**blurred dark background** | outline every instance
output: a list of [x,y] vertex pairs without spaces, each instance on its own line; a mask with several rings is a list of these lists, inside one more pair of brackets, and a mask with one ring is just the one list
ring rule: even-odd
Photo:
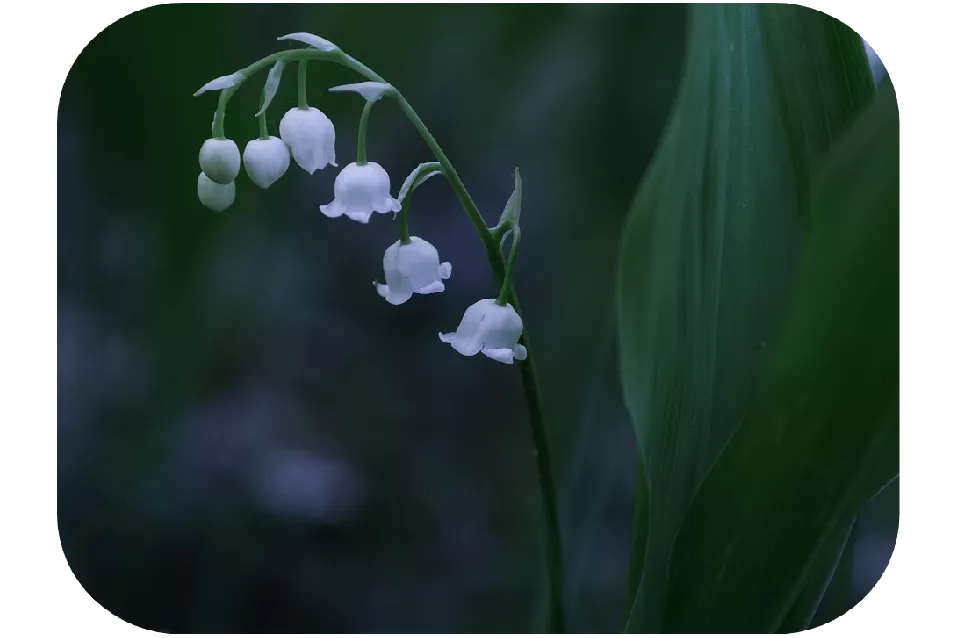
[[[511,191],[514,166],[522,170],[524,243],[515,276],[539,369],[559,482],[573,629],[614,633],[622,624],[636,463],[634,437],[620,397],[611,303],[620,225],[669,113],[680,79],[686,20],[685,6],[639,5],[169,5],[145,9],[106,28],[80,55],[63,89],[58,127],[58,516],[63,549],[79,581],[99,603],[128,622],[166,632],[358,632],[525,631],[536,626],[545,586],[539,495],[520,380],[516,370],[481,357],[465,359],[439,341],[436,332],[454,330],[468,304],[497,290],[474,229],[442,180],[432,180],[414,196],[410,230],[432,242],[455,267],[446,292],[390,307],[373,290],[385,248],[399,237],[396,221],[377,215],[368,226],[322,217],[317,207],[332,200],[333,167],[309,176],[294,164],[280,182],[263,192],[240,173],[235,206],[216,215],[196,201],[197,151],[209,134],[216,95],[190,96],[201,84],[287,46],[275,37],[304,30],[332,40],[401,89],[447,152],[491,226]],[[834,618],[868,592],[886,565],[897,531],[896,485],[868,507],[818,618]],[[388,169],[395,192],[410,169],[433,157],[398,109],[387,103],[373,110],[367,155]],[[354,158],[360,99],[324,89],[359,79],[336,65],[313,64],[308,98],[337,126],[337,157],[341,167]],[[241,88],[228,110],[227,134],[241,145],[256,137],[260,78]],[[295,73],[288,71],[267,118],[272,132],[296,99]]]

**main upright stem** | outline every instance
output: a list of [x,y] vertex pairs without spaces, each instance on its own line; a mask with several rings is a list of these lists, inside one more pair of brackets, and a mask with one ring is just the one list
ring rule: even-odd
[[[527,360],[515,362],[521,374],[529,416],[545,520],[545,535],[551,606],[550,625],[552,633],[567,633],[564,609],[564,574],[562,546],[548,438],[544,421],[537,377],[526,323],[520,341],[527,349]],[[396,98],[402,110],[423,138],[441,166],[448,181],[477,230],[485,246],[488,258],[497,280],[502,286],[506,280],[506,266],[497,241],[487,227],[480,213],[452,164],[425,125],[407,101],[398,93]],[[513,285],[507,283],[508,301],[523,318],[517,295]]]
[[[545,520],[545,537],[550,594],[550,629],[552,633],[567,633],[564,609],[564,578],[563,555],[550,452],[532,351],[526,325],[519,341],[527,348],[527,360],[515,362],[521,373],[531,429]],[[480,212],[451,162],[414,109],[398,91],[395,96],[398,105],[424,140],[440,165],[450,185],[478,232],[487,252],[488,260],[499,283],[503,285],[506,275],[506,267],[498,242],[487,227]],[[384,79],[351,56],[344,54],[341,63],[373,81],[386,83]],[[511,282],[508,286],[510,304],[523,317],[514,287]]]

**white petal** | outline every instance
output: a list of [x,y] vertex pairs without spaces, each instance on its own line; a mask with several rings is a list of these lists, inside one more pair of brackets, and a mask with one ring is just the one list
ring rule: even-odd
[[342,204],[335,201],[330,204],[319,206],[321,213],[330,218],[334,218],[342,216],[344,212]]
[[352,209],[345,209],[344,214],[350,219],[364,224],[368,223],[372,215],[373,211]]
[[401,205],[398,200],[388,196],[376,206],[375,205],[376,212],[385,214],[388,213],[398,213],[401,209]]
[[396,257],[396,266],[398,270],[414,290],[418,290],[439,282],[439,258],[435,247],[428,242],[418,237],[411,237],[409,243],[398,246]]
[[459,354],[466,356],[474,356],[480,352],[482,348],[482,344],[472,339],[465,339],[461,337],[458,337],[449,343]]
[[497,361],[507,364],[512,364],[514,359],[514,353],[513,349],[507,348],[500,348],[496,349],[484,348],[481,352],[488,357]]
[[353,162],[343,168],[337,176],[334,185],[334,204],[338,204],[345,215],[362,223],[367,223],[372,213],[395,212],[399,210],[399,203],[389,197],[390,182],[386,171],[377,163],[371,162],[361,166]]
[[476,343],[469,339],[465,339],[457,333],[439,333],[440,340],[445,343],[449,343],[457,352],[465,356],[473,356],[480,352],[482,346],[478,343]]
[[234,140],[210,138],[204,142],[199,152],[199,163],[202,171],[212,181],[224,185],[233,182],[239,173],[241,162],[240,152]]
[[335,129],[328,117],[316,108],[301,109],[294,107],[286,112],[281,120],[279,127],[280,137],[289,148],[291,154],[298,165],[310,174],[330,164],[335,165]]
[[277,137],[272,136],[266,140],[255,139],[247,143],[243,155],[243,164],[247,174],[253,182],[262,188],[266,189],[280,178],[288,169],[290,162],[290,156],[286,145]]
[[412,297],[412,293],[406,292],[407,293],[392,290],[389,286],[377,283],[376,285],[377,291],[385,300],[394,305],[399,305],[407,301]]
[[525,346],[518,343],[514,348],[514,358],[518,360],[525,360],[527,357],[527,350]]
[[442,262],[440,265],[439,272],[441,279],[450,279],[452,272],[452,264],[449,262]]
[[439,281],[436,281],[415,291],[420,294],[426,294],[439,293],[444,291],[445,287],[443,283]]
[[339,49],[336,45],[325,39],[310,33],[302,32],[298,32],[285,35],[278,38],[278,41],[287,40],[292,40],[301,42],[324,51],[333,51]]
[[333,92],[352,91],[360,94],[363,98],[369,102],[373,102],[394,91],[394,87],[385,83],[368,81],[366,82],[354,83],[342,85],[330,88],[329,91]]
[[386,285],[392,290],[395,295],[406,295],[408,299],[413,294],[413,290],[400,268],[400,242],[398,241],[391,245],[384,253],[383,263]]
[[473,335],[479,330],[488,309],[494,300],[490,299],[483,299],[471,305],[465,312],[457,331],[461,335]]
[[215,212],[221,212],[229,207],[233,204],[235,197],[235,184],[232,182],[228,184],[220,184],[210,180],[202,171],[198,177],[198,198],[204,206]]
[[400,248],[401,244],[400,241],[396,241],[387,248],[384,253],[383,263],[385,272],[388,271],[394,271],[398,270],[399,256]]
[[522,321],[511,305],[500,306],[494,303],[487,307],[482,323],[478,331],[485,346],[493,349],[508,348],[512,349],[517,343],[523,331]]

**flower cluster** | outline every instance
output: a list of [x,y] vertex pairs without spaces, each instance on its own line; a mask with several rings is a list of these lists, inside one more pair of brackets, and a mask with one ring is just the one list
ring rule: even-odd
[[[515,172],[513,190],[496,225],[490,229],[439,144],[407,100],[375,72],[331,42],[313,34],[298,32],[277,39],[304,43],[307,47],[273,53],[233,73],[213,79],[196,92],[219,91],[219,100],[212,126],[212,137],[203,144],[199,158],[198,197],[205,206],[219,213],[231,206],[235,198],[235,180],[242,164],[251,180],[265,190],[286,173],[292,159],[311,175],[329,165],[336,167],[334,125],[327,116],[307,103],[307,62],[332,62],[355,72],[369,80],[330,88],[331,92],[350,91],[360,95],[365,101],[358,128],[356,158],[339,172],[334,182],[334,201],[320,207],[321,214],[329,218],[342,217],[367,225],[375,213],[392,213],[395,221],[399,213],[400,239],[385,250],[383,259],[384,283],[373,281],[376,292],[388,303],[396,307],[417,295],[444,293],[453,268],[449,262],[441,262],[437,249],[429,242],[408,232],[412,192],[432,176],[444,175],[477,231],[501,288],[496,298],[483,298],[467,308],[455,332],[439,333],[440,342],[447,343],[458,353],[471,357],[481,353],[493,360],[507,364],[529,358],[512,278],[521,237],[520,219],[522,182],[518,168]],[[394,99],[437,159],[414,167],[393,198],[389,174],[379,164],[367,161],[365,140],[372,105],[385,96]],[[549,452],[532,362],[526,361],[521,375],[526,391],[547,525],[552,629],[557,633],[564,633],[562,553]],[[237,145],[224,135],[225,110],[234,92],[251,76],[270,67],[261,95],[258,139],[248,142],[241,158]],[[286,64],[298,62],[298,106],[282,116],[278,138],[269,134],[265,113],[276,94]],[[504,261],[504,245],[510,240],[509,256]]]
[[[213,136],[204,142],[199,153],[198,197],[203,206],[221,213],[233,204],[236,192],[235,181],[242,165],[251,181],[261,188],[269,188],[287,172],[291,159],[310,175],[329,166],[337,167],[334,124],[322,111],[306,104],[305,77],[306,59],[300,59],[300,104],[284,113],[279,125],[279,137],[269,135],[264,114],[277,89],[285,61],[282,57],[273,65],[265,85],[260,113],[260,137],[246,143],[242,156],[236,143],[223,135],[224,108],[231,94],[248,76],[249,69],[215,79],[203,87],[197,94],[210,90],[222,90],[221,104],[214,118]],[[333,202],[318,207],[321,213],[329,218],[344,217],[367,225],[374,213],[401,213],[401,239],[386,249],[383,259],[384,283],[374,282],[377,293],[393,306],[403,304],[417,294],[433,294],[445,291],[444,280],[451,278],[452,268],[450,262],[440,262],[438,251],[431,243],[407,232],[407,216],[411,192],[430,177],[444,172],[438,163],[421,164],[407,177],[396,199],[392,196],[390,176],[380,164],[366,161],[365,143],[367,123],[372,105],[385,96],[397,96],[393,86],[380,82],[363,82],[335,87],[330,91],[353,91],[366,100],[359,126],[356,161],[347,164],[335,177]],[[518,342],[523,334],[522,320],[513,306],[505,301],[510,268],[499,299],[483,299],[468,307],[455,333],[440,333],[439,338],[465,357],[481,353],[494,360],[509,364],[527,358],[526,348]],[[340,51],[335,45],[310,34],[292,34],[283,38],[302,41],[321,51],[336,54]],[[510,261],[511,267],[520,231],[513,218],[514,244]],[[493,229],[501,239],[508,229],[501,219],[503,231]]]

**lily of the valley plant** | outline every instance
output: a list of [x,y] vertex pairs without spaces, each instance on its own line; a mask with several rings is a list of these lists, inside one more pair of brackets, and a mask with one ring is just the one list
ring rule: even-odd
[[[511,278],[520,242],[521,178],[516,170],[514,189],[496,226],[489,228],[447,156],[407,100],[380,76],[329,41],[309,33],[293,33],[277,39],[308,45],[271,54],[235,72],[209,81],[195,95],[219,90],[219,103],[214,116],[211,139],[204,141],[199,154],[198,198],[204,206],[218,213],[230,208],[235,198],[235,183],[242,164],[249,179],[262,188],[268,188],[287,172],[291,158],[310,175],[330,165],[337,169],[334,125],[322,111],[306,103],[307,65],[311,62],[333,62],[359,73],[366,81],[330,88],[331,92],[355,92],[365,100],[358,130],[357,157],[339,172],[334,182],[334,201],[319,206],[319,212],[330,218],[344,217],[367,225],[375,213],[399,215],[399,240],[385,249],[383,265],[385,283],[374,282],[376,292],[393,306],[410,301],[417,294],[442,293],[453,271],[450,262],[441,262],[437,249],[427,240],[409,233],[410,196],[417,187],[436,174],[445,177],[477,231],[500,287],[497,297],[482,298],[468,308],[455,332],[439,333],[439,339],[464,356],[480,354],[504,364],[517,363],[524,386],[536,455],[545,519],[546,562],[550,586],[550,629],[554,632],[565,632],[563,601],[563,564],[550,457],[530,345]],[[374,104],[382,99],[392,99],[417,130],[435,158],[414,168],[393,198],[390,177],[381,165],[366,158],[367,124]],[[225,136],[225,111],[234,92],[257,72],[268,69],[258,113],[260,138],[247,142],[242,155],[236,143]],[[298,62],[298,106],[287,111],[280,121],[278,138],[269,134],[265,114],[276,93],[286,64]],[[511,240],[509,255],[505,258],[501,249],[509,236]]]

